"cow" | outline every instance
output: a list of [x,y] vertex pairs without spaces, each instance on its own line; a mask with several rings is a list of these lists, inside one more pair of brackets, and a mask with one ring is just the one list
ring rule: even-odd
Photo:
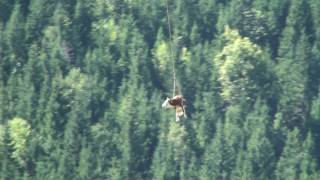
[[182,95],[177,95],[172,98],[167,97],[165,101],[162,103],[162,107],[168,109],[175,109],[176,111],[176,122],[178,122],[180,121],[180,117],[182,117],[186,118],[185,105],[185,100]]

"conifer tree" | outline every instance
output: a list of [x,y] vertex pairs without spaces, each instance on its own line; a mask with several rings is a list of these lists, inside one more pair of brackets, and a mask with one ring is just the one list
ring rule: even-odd
[[79,157],[79,164],[77,172],[79,178],[82,179],[90,179],[94,178],[93,163],[94,163],[92,155],[92,151],[91,146],[90,144],[86,145],[85,142],[86,144],[85,140],[83,140],[81,150]]
[[220,120],[217,124],[217,130],[215,134],[213,142],[209,145],[208,146],[205,153],[203,158],[203,162],[204,162],[201,169],[201,175],[202,173],[201,179],[205,180],[212,179],[223,179],[226,175],[226,173],[224,167],[225,159],[223,158],[229,158],[223,153],[228,153],[227,148],[228,148],[226,143],[225,142],[225,138],[223,132],[223,125]]
[[279,112],[282,112],[283,118],[288,128],[292,128],[297,125],[300,127],[304,127],[306,121],[308,109],[307,102],[310,97],[307,97],[307,91],[306,93],[308,82],[308,69],[309,67],[308,60],[310,57],[310,47],[307,40],[305,35],[303,34],[297,44],[291,46],[296,46],[289,50],[287,54],[279,58],[279,62],[276,69],[281,91],[280,92]]
[[9,17],[10,13],[10,12],[13,7],[12,5],[14,5],[9,1],[11,0],[1,0],[0,3],[0,22],[3,23],[7,21]]
[[80,72],[79,69],[72,69],[68,75],[62,83],[63,89],[62,95],[65,101],[64,106],[67,106],[65,110],[67,120],[65,127],[63,142],[64,149],[62,151],[62,155],[60,160],[61,166],[59,166],[58,172],[62,178],[76,178],[76,168],[78,165],[79,156],[81,149],[81,143],[82,137],[87,135],[88,128],[90,121],[90,111],[87,109],[90,101],[89,81],[88,77]]
[[[63,1],[45,0],[0,0],[0,180],[33,179],[175,179],[319,179],[320,142],[318,138],[320,130],[320,100],[319,93],[320,41],[319,0],[186,0],[168,1],[168,6],[172,38],[169,37],[166,1],[148,0],[67,0]],[[176,94],[181,93],[186,99],[187,117],[176,123],[174,109],[165,110],[160,106],[164,99],[172,94],[172,67],[174,63],[177,81]]]
[[317,179],[316,160],[314,157],[314,142],[311,131],[307,135],[307,136],[302,145],[302,150],[301,154],[302,158],[300,165],[300,169],[299,179],[303,180],[312,179]]
[[270,119],[268,110],[266,104],[261,104],[258,100],[255,105],[255,109],[252,113],[248,114],[246,124],[249,126],[246,132],[251,133],[247,141],[246,150],[244,154],[245,161],[248,161],[246,165],[250,172],[247,171],[250,175],[251,179],[269,178],[273,178],[273,173],[275,166],[275,155],[274,148],[271,142],[268,137],[268,133],[271,129],[267,126],[270,126]]
[[13,11],[7,24],[3,35],[4,45],[5,48],[3,49],[5,54],[4,59],[6,63],[2,65],[6,68],[4,70],[8,73],[21,69],[26,60],[26,56],[25,37],[24,25],[23,16],[21,13],[21,8],[20,4],[16,3],[14,7]]
[[299,131],[296,127],[295,129],[288,133],[287,140],[284,148],[280,158],[277,164],[277,167],[275,173],[277,179],[298,179],[299,177],[299,171],[300,173],[299,165],[301,162],[301,157],[302,145],[300,140],[301,136]]
[[50,17],[51,16],[54,9],[55,5],[53,0],[31,0],[29,7],[30,12],[27,17],[28,17],[26,21],[26,34],[27,42],[31,42],[38,41],[42,34],[42,32],[44,28],[48,23],[48,17]]
[[119,111],[118,113],[119,121],[121,121],[121,141],[123,141],[122,149],[122,153],[124,164],[123,165],[127,172],[125,172],[124,177],[133,177],[139,179],[148,177],[148,168],[151,164],[151,159],[150,159],[153,147],[152,141],[157,134],[151,131],[156,124],[153,124],[154,120],[152,120],[152,111],[151,107],[148,107],[149,101],[146,101],[146,91],[141,87],[136,87],[136,85],[131,85],[126,94],[121,98]]

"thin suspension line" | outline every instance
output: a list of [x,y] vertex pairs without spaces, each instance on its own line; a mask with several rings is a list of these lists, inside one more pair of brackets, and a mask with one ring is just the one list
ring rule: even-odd
[[167,18],[168,28],[170,41],[169,39],[170,56],[171,58],[173,63],[172,64],[173,80],[173,97],[175,96],[176,82],[175,65],[175,63],[173,57],[172,39],[172,35],[171,28],[170,20],[169,9],[168,0],[164,0],[166,1],[166,8]]

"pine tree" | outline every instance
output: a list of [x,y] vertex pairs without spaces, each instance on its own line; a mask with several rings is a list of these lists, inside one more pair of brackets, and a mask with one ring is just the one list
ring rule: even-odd
[[62,96],[65,98],[65,102],[64,106],[69,107],[65,109],[67,114],[66,118],[68,120],[65,125],[65,130],[64,134],[63,143],[64,148],[62,151],[62,155],[60,161],[60,165],[58,171],[62,178],[76,178],[76,168],[78,165],[79,156],[81,149],[81,144],[82,136],[86,136],[88,132],[88,128],[90,121],[90,110],[88,110],[88,106],[90,102],[90,91],[89,89],[90,85],[88,77],[80,72],[79,69],[72,69],[69,74],[62,83],[64,87]]
[[296,128],[290,132],[288,134],[286,143],[280,158],[277,164],[277,167],[275,173],[277,179],[298,179],[299,177],[299,171],[300,173],[299,165],[301,162],[301,154],[302,148],[301,139],[300,141],[301,136],[299,130]]
[[9,1],[11,0],[1,0],[0,3],[0,22],[2,23],[6,22],[9,18],[11,11],[13,7],[13,4]]
[[127,1],[128,6],[134,17],[137,22],[139,28],[139,32],[143,35],[146,43],[151,47],[153,46],[156,40],[157,34],[158,29],[168,20],[166,20],[165,11],[165,2],[163,1],[149,0],[150,1],[141,0],[140,1],[128,2]]
[[219,9],[220,7],[217,2],[216,0],[210,1],[206,0],[202,0],[198,2],[199,8],[199,14],[196,21],[198,23],[199,31],[199,35],[201,35],[202,39],[209,41],[210,40],[213,38],[216,32],[216,28],[215,26],[217,22]]
[[79,178],[82,179],[86,180],[87,179],[93,179],[94,175],[93,166],[93,161],[91,145],[90,144],[86,145],[84,139],[82,145],[82,146],[79,157],[79,166],[77,172]]
[[232,19],[230,23],[231,23],[232,27],[238,29],[240,34],[245,37],[251,38],[250,39],[250,40],[256,43],[262,44],[265,40],[268,34],[269,29],[268,31],[267,19],[263,13],[259,10],[255,9],[252,5],[253,1],[243,1],[236,0],[232,1],[230,6],[231,10],[231,15]]
[[283,32],[283,37],[279,49],[279,53],[278,64],[276,68],[280,86],[280,100],[278,109],[282,114],[284,122],[288,128],[293,129],[294,125],[304,129],[306,123],[308,108],[307,102],[310,101],[312,95],[311,91],[307,88],[312,87],[312,83],[308,83],[308,75],[311,68],[309,59],[311,59],[311,47],[309,39],[307,35],[309,31],[310,22],[310,13],[306,11],[309,7],[307,1],[293,1],[290,6],[289,13],[286,22],[286,26]]
[[90,137],[92,137],[92,149],[96,149],[98,151],[94,157],[96,159],[92,160],[97,164],[95,165],[96,169],[92,176],[104,179],[116,179],[120,173],[119,166],[120,165],[115,162],[119,162],[121,153],[120,149],[119,138],[119,125],[114,118],[114,114],[109,110],[109,112],[105,114],[105,116],[101,122],[91,126]]
[[240,108],[237,106],[230,106],[226,113],[226,119],[223,125],[220,120],[216,126],[217,130],[215,136],[212,143],[206,151],[204,155],[204,164],[202,168],[204,175],[203,179],[228,179],[232,178],[232,172],[236,168],[237,152],[239,152],[243,145],[243,133],[239,127],[238,124],[241,120],[242,122]]
[[295,129],[289,133],[285,147],[279,161],[278,162],[276,171],[276,175],[278,179],[316,179],[317,175],[315,164],[315,160],[313,156],[314,151],[313,150],[313,142],[311,133],[309,133],[304,141],[301,141],[301,137],[299,131]]
[[271,0],[267,2],[267,1],[260,0],[256,0],[254,1],[253,2],[253,9],[258,9],[263,15],[263,25],[267,25],[267,29],[266,27],[264,27],[267,32],[266,37],[270,47],[271,51],[271,52],[270,56],[275,57],[278,51],[279,41],[281,34],[281,33],[285,26],[286,17],[288,12],[289,2],[288,0]]
[[[24,179],[173,179],[320,179],[318,163],[320,143],[318,139],[320,127],[320,100],[319,93],[320,41],[319,0],[188,0],[168,1],[173,43],[169,38],[165,1],[149,0],[67,0],[63,1],[45,0],[0,0],[0,180]],[[164,97],[172,95],[172,66],[174,62],[177,84],[177,94],[183,94],[187,101],[187,118],[175,123],[174,109],[165,110],[160,107]],[[172,46],[173,56],[169,53]]]
[[162,132],[159,136],[159,143],[156,150],[154,154],[152,165],[152,174],[153,179],[179,179],[179,175],[180,170],[179,165],[185,152],[184,138],[185,136],[185,129],[175,122],[170,121],[170,116],[164,116],[169,119],[163,122],[165,126],[163,126]]
[[[6,116],[9,119],[14,117],[16,113],[16,108],[19,101],[19,91],[21,90],[22,86],[22,78],[20,73],[14,72],[15,73],[11,74],[10,78],[7,83],[6,90],[7,91],[3,93],[8,97],[6,97],[7,103],[7,107],[5,108]],[[4,102],[6,102],[5,100]]]
[[292,128],[295,126],[302,128],[304,127],[306,122],[308,108],[307,101],[311,98],[307,96],[307,87],[308,69],[309,67],[308,60],[310,57],[310,47],[307,40],[305,35],[302,35],[300,39],[295,46],[297,46],[296,48],[294,47],[285,55],[279,58],[279,62],[276,69],[281,91],[280,90],[280,94],[279,111],[282,113],[284,121],[288,128]]
[[180,173],[179,175],[180,179],[193,180],[199,180],[201,175],[199,172],[200,163],[199,162],[194,153],[188,148],[187,148],[182,159],[182,161],[180,164]]
[[0,126],[1,125],[5,123],[5,112],[6,112],[5,108],[6,100],[4,92],[5,94],[5,92],[2,81],[0,79],[0,120],[1,118],[0,122]]
[[213,142],[209,145],[208,145],[203,158],[203,162],[204,162],[201,169],[201,175],[202,173],[201,179],[205,180],[212,179],[223,179],[226,173],[224,172],[225,170],[223,164],[224,166],[225,159],[223,158],[229,158],[223,153],[227,153],[229,152],[227,148],[228,148],[227,144],[225,142],[225,138],[223,132],[223,125],[220,120],[217,124],[217,129]]
[[[246,120],[244,127],[248,139],[246,141],[246,151],[242,152],[244,164],[243,172],[238,173],[248,173],[250,178],[249,179],[273,178],[273,173],[275,166],[275,160],[276,162],[274,148],[271,142],[268,137],[268,132],[270,132],[270,119],[269,112],[268,108],[264,102],[260,100],[257,100],[251,113],[248,114]],[[241,170],[242,164],[237,164]]]
[[147,105],[151,102],[146,101],[146,93],[144,89],[140,87],[135,87],[135,85],[131,85],[129,91],[121,98],[119,110],[118,115],[119,119],[122,123],[121,130],[121,141],[123,141],[123,144],[121,148],[123,152],[123,160],[125,164],[122,165],[126,168],[127,172],[125,172],[124,177],[130,177],[138,179],[148,177],[148,168],[151,164],[151,160],[150,158],[152,154],[154,136],[158,135],[150,130],[156,125],[153,124],[154,120],[152,120],[152,109]]
[[311,95],[317,95],[319,86],[320,85],[319,73],[320,72],[316,70],[319,68],[320,64],[320,45],[319,41],[320,37],[320,22],[318,18],[317,18],[319,15],[320,14],[316,7],[320,6],[318,1],[312,1],[308,4],[310,4],[312,13],[312,17],[310,19],[314,20],[313,21],[313,34],[310,39],[312,39],[313,43],[311,49],[312,47],[312,57],[310,61],[309,76],[309,82],[313,82],[311,83],[309,83],[310,89],[313,94]]
[[[192,121],[195,128],[196,133],[199,144],[202,148],[204,148],[208,145],[209,145],[211,141],[214,136],[216,129],[216,125],[219,120],[221,120],[221,117],[218,110],[217,104],[219,99],[214,95],[211,95],[214,93],[203,93],[203,95],[199,97],[197,97],[195,103],[194,101],[195,108],[195,112],[192,117]],[[188,110],[189,112],[189,107]]]
[[[152,50],[153,57],[152,60],[154,68],[155,71],[158,77],[157,81],[158,80],[160,88],[162,88],[161,85],[165,86],[163,87],[168,87],[170,83],[172,82],[167,79],[166,79],[165,75],[173,73],[170,71],[172,71],[171,67],[172,67],[171,63],[175,63],[175,58],[171,57],[170,50],[170,42],[165,41],[163,29],[159,28],[157,36],[156,41]],[[176,51],[172,50],[174,51],[173,53]]]
[[26,23],[26,34],[27,42],[32,43],[30,42],[38,41],[42,34],[42,31],[44,28],[48,23],[48,18],[52,15],[54,8],[55,4],[53,0],[32,0],[29,6],[29,10],[30,12],[28,15]]
[[307,136],[302,145],[303,149],[301,153],[302,159],[300,165],[301,172],[300,170],[300,172],[299,179],[303,180],[314,179],[318,179],[316,178],[317,176],[316,159],[314,157],[314,141],[312,135],[313,134],[309,132],[307,135]]
[[8,74],[9,73],[18,69],[21,69],[21,66],[25,63],[26,59],[26,55],[25,38],[24,23],[23,16],[21,13],[21,8],[20,4],[15,4],[13,11],[11,14],[10,18],[6,26],[3,39],[5,44],[4,49],[6,64],[4,64],[5,70]]
[[19,170],[15,163],[13,163],[9,156],[10,156],[8,151],[6,155],[2,161],[0,163],[0,168],[1,166],[0,173],[1,171],[0,178],[1,180],[18,179],[21,177]]

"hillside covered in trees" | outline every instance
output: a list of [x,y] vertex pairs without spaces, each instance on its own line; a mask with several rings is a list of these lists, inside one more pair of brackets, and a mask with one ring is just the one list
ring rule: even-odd
[[[112,180],[140,180],[144,179],[167,180],[235,180],[239,179],[248,180],[272,179],[285,180],[320,180],[320,98],[319,94],[320,76],[320,0],[168,0],[172,35],[171,44],[168,28],[165,0],[0,0],[0,180]],[[161,104],[166,96],[172,96],[173,87],[172,67],[174,62],[176,71],[178,88],[187,100],[187,118],[180,122],[176,123],[174,111],[161,108]],[[173,56],[169,55],[172,43]]]

